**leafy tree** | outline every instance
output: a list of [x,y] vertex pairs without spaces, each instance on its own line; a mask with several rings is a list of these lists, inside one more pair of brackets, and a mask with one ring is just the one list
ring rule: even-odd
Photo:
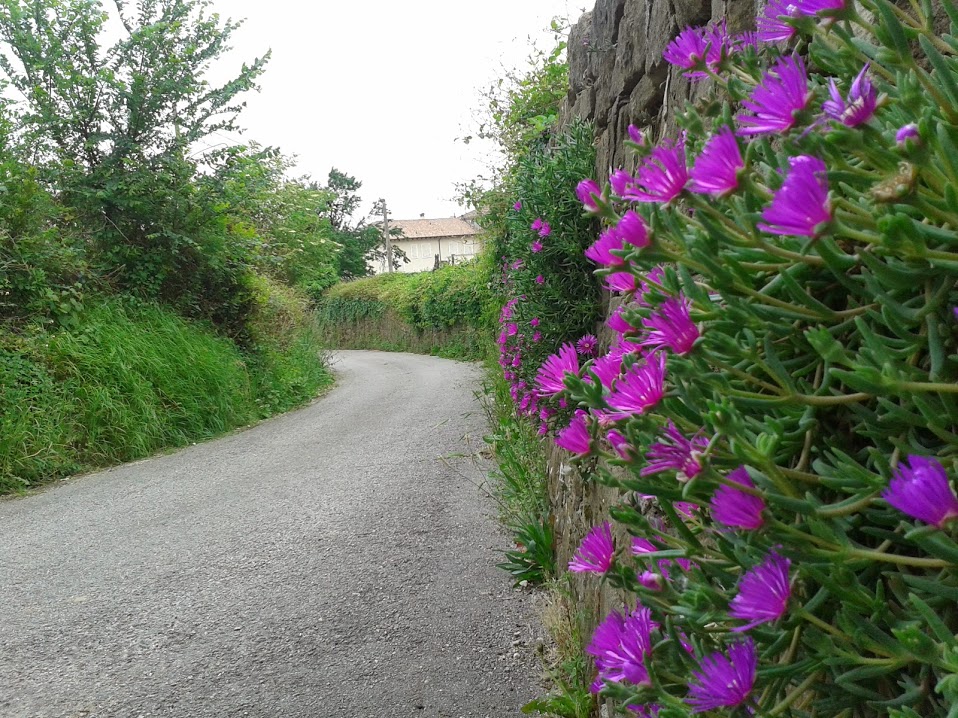
[[38,161],[43,179],[56,189],[58,198],[72,209],[92,234],[101,273],[119,288],[171,301],[186,313],[210,318],[233,334],[240,334],[250,301],[245,279],[249,259],[242,243],[234,242],[214,201],[197,187],[198,161],[191,153],[204,138],[217,131],[236,129],[235,120],[243,105],[236,97],[254,88],[269,55],[243,66],[236,78],[213,87],[204,77],[210,65],[228,49],[229,38],[239,25],[209,12],[210,0],[140,0],[133,9],[123,0],[113,0],[125,34],[110,46],[103,44],[108,13],[99,0],[0,0],[0,38],[7,52],[0,52],[0,68],[19,95],[20,139]]

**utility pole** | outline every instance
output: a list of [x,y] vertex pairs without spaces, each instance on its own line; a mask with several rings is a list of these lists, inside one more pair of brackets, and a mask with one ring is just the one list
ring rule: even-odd
[[383,234],[386,251],[387,273],[393,273],[392,260],[392,249],[389,231],[388,213],[385,198],[382,201],[383,225]]

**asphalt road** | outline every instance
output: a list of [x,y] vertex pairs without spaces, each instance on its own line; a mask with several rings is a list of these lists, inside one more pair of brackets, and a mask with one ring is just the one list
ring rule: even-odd
[[534,639],[536,619],[529,597],[512,590],[508,575],[493,567],[509,540],[495,527],[490,503],[477,488],[483,474],[469,455],[480,448],[485,419],[473,397],[480,376],[472,365],[421,356],[344,351],[336,355],[337,388],[311,406],[223,439],[68,482],[29,497],[0,501],[0,714],[3,718],[148,717],[352,718],[517,716],[521,705],[539,693],[537,661],[524,645]]

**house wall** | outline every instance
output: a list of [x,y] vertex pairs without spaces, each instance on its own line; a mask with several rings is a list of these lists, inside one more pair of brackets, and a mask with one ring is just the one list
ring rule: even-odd
[[395,244],[409,256],[410,262],[401,266],[399,272],[410,273],[433,270],[435,264],[435,255],[440,254],[442,262],[450,262],[453,257],[456,264],[474,257],[477,253],[481,245],[474,237],[448,237],[442,238],[405,239],[394,240]]

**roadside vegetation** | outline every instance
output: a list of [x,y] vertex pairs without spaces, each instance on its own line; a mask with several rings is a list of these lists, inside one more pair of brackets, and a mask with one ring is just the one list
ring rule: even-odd
[[[216,87],[207,83],[206,69],[224,54],[237,24],[222,21],[204,0],[147,0],[133,4],[95,0],[0,0],[0,377],[0,492],[18,491],[61,477],[210,437],[305,402],[330,380],[311,303],[338,280],[367,275],[367,260],[378,258],[378,232],[351,220],[361,183],[334,168],[326,184],[292,176],[293,163],[274,147],[223,146],[221,132],[236,130],[244,92],[252,91],[268,63],[268,54],[246,63],[232,79]],[[122,30],[118,39],[106,31],[109,23]]]

